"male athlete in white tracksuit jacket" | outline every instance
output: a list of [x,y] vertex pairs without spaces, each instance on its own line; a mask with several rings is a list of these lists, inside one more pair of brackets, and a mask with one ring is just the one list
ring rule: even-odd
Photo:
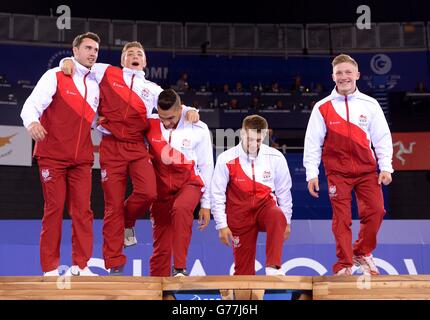
[[[232,239],[235,267],[235,275],[255,275],[254,265],[256,253],[256,242],[259,231],[267,231],[266,256],[266,274],[280,274],[283,242],[289,235],[292,214],[291,179],[286,159],[282,153],[275,149],[261,143],[264,136],[260,135],[257,139],[252,139],[247,133],[249,129],[267,129],[267,123],[265,119],[259,116],[254,115],[245,118],[242,130],[242,141],[236,146],[224,152],[218,157],[211,185],[212,214],[216,223],[216,229],[220,231],[221,241],[229,245]],[[257,150],[253,155],[252,149]],[[253,147],[248,143],[255,143]],[[259,122],[266,125],[258,125]],[[258,126],[253,126],[256,122]]]
[[[328,191],[333,210],[333,231],[336,242],[336,252],[338,260],[333,267],[334,274],[345,275],[350,275],[353,263],[360,267],[365,274],[379,274],[371,254],[376,246],[376,236],[385,214],[383,198],[380,183],[389,184],[391,181],[393,148],[391,134],[382,110],[378,102],[374,99],[360,92],[355,85],[359,77],[358,66],[355,60],[346,55],[340,55],[333,60],[333,76],[336,86],[330,95],[315,104],[308,125],[305,138],[304,159],[304,165],[306,169],[306,178],[311,195],[318,198],[318,169],[322,157],[328,181]],[[351,193],[354,189],[357,199],[360,221],[360,230],[358,239],[352,249],[351,220]],[[379,176],[376,171],[378,166],[380,171]]]

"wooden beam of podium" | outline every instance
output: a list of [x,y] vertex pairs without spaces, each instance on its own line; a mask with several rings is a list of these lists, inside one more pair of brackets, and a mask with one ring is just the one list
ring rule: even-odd
[[368,300],[403,299],[430,299],[430,275],[382,275],[378,276],[340,276],[336,277],[332,276],[328,276],[313,277],[313,300],[357,300],[364,299]]
[[312,290],[312,277],[300,276],[192,276],[190,277],[169,277],[163,278],[163,290],[177,291],[178,290],[211,290],[234,289],[250,289],[297,290]]
[[155,277],[134,277],[124,276],[114,277],[110,276],[88,277],[0,277],[0,299],[20,299],[43,300],[121,300],[162,300],[162,287],[161,278]]

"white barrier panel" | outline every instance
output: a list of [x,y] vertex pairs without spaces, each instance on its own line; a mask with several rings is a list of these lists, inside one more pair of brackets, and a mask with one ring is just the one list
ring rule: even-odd
[[27,131],[24,127],[20,126],[0,126],[0,165],[28,166],[31,166],[32,160],[32,143],[31,138]]

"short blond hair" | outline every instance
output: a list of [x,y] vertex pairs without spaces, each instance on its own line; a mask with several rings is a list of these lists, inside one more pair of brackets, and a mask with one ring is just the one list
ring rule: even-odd
[[122,50],[122,54],[123,53],[129,49],[130,48],[134,47],[144,50],[144,49],[141,43],[137,41],[131,41],[133,42],[129,42],[125,44]]
[[346,63],[350,63],[353,65],[358,69],[358,64],[355,59],[354,59],[350,56],[346,54],[340,54],[334,58],[332,62],[332,66],[333,68],[337,65],[341,63],[348,62]]

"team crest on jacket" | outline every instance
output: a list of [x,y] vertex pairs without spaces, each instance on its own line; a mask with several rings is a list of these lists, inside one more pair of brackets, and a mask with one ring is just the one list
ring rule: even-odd
[[143,88],[141,94],[142,97],[144,98],[148,98],[150,94],[149,90],[147,88]]
[[186,148],[191,146],[191,140],[185,138],[185,139],[182,140],[182,147],[185,147]]
[[240,241],[240,240],[239,236],[233,236],[232,240],[232,244],[234,248],[239,248],[241,246]]
[[329,196],[331,197],[335,197],[337,194],[337,190],[335,185],[330,185],[329,188]]
[[266,169],[263,173],[263,179],[264,179],[266,180],[271,178],[271,172],[267,170]]
[[44,182],[46,182],[52,179],[52,177],[50,177],[50,174],[49,169],[42,169],[41,171],[41,175],[43,179]]
[[359,126],[363,127],[367,127],[368,121],[367,117],[364,115],[360,115],[359,118]]

